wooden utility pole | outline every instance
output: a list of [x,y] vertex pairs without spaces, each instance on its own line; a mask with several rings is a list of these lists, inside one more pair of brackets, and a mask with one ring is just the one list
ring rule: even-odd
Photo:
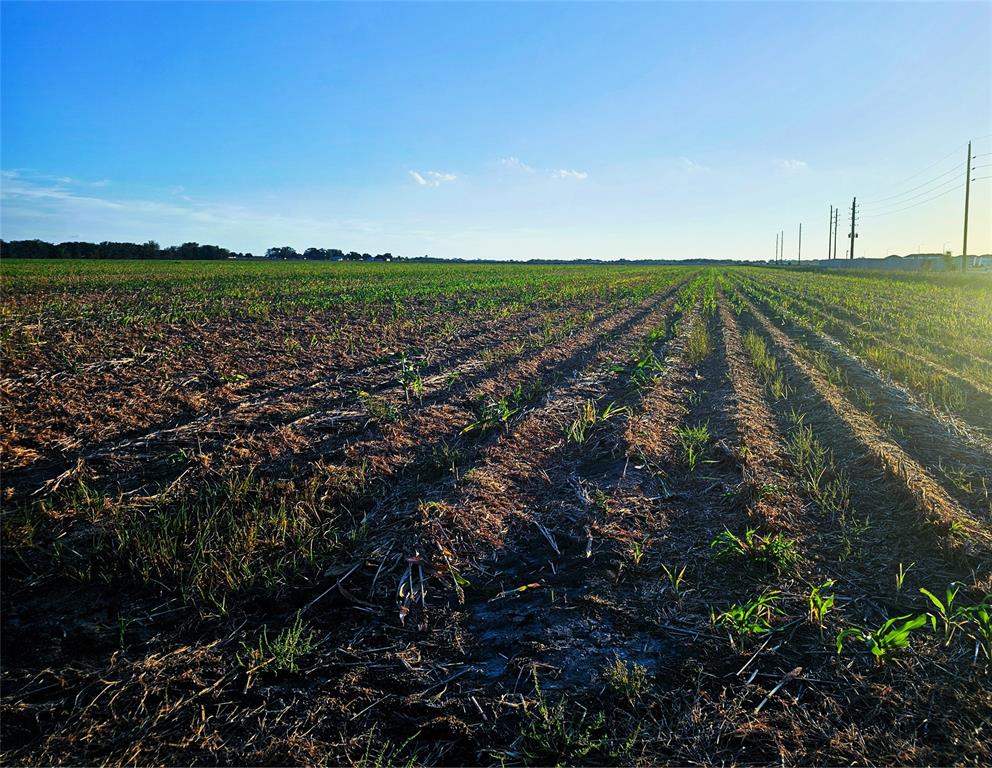
[[969,208],[970,196],[970,186],[971,162],[972,158],[971,151],[971,143],[969,140],[966,167],[965,203],[964,212],[964,226],[962,256],[962,272],[966,271],[967,267],[967,249]]
[[852,199],[851,216],[850,244],[849,259],[853,260],[855,257],[855,239],[857,235],[855,231],[856,215],[856,197]]
[[797,258],[797,262],[801,264],[801,253],[802,231],[802,224],[800,221],[799,226],[798,239]]
[[830,215],[828,227],[828,242],[827,259],[830,260],[831,258],[832,245],[833,229],[833,207],[831,204],[830,209]]
[[782,230],[780,234],[781,247],[780,248],[780,263],[784,263],[784,230]]
[[834,208],[833,233],[833,260],[837,259],[837,232],[839,220],[839,208]]
[[780,234],[776,233],[775,253],[774,262],[772,263],[778,264],[779,248],[779,235]]

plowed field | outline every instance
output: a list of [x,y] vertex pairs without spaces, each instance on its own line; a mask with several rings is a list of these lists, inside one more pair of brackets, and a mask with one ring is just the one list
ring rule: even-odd
[[2,760],[8,764],[984,764],[992,763],[992,283],[983,277],[878,277],[750,268],[361,264],[7,262],[2,267],[0,450],[2,457]]

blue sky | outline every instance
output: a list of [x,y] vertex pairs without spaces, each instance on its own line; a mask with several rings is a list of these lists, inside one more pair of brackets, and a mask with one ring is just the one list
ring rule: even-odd
[[[3,237],[213,243],[258,253],[272,244],[446,257],[763,258],[773,255],[776,231],[785,229],[787,255],[794,255],[798,222],[804,223],[804,256],[825,253],[830,203],[849,207],[853,194],[866,201],[857,249],[867,256],[961,247],[965,141],[975,139],[975,153],[992,153],[992,4],[718,3],[599,4],[3,3],[0,151]],[[973,184],[971,250],[992,251],[990,179]]]

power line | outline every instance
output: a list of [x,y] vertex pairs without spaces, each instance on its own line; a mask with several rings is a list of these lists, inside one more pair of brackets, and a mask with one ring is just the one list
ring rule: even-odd
[[[870,208],[870,210],[884,209],[889,207],[901,205],[915,199],[929,194],[949,184],[955,183],[958,179],[948,179],[948,180],[929,189],[911,196],[899,201],[880,205],[875,208]],[[956,174],[960,172],[960,169],[955,169]]]
[[930,198],[896,210],[866,215],[865,218],[876,218],[891,215],[920,206],[944,196],[945,195],[958,190],[964,188],[964,183],[960,183],[955,187],[953,187]]
[[939,179],[954,173],[959,173],[959,168],[953,168],[921,184],[897,194],[881,198],[877,198],[871,201],[866,201],[866,204],[871,205],[895,198],[901,197],[924,187]]
[[[956,172],[956,167],[911,188],[902,192],[882,197],[865,200],[865,204],[869,205],[900,197],[926,186],[934,181]],[[941,164],[953,156],[966,146],[968,142],[964,142],[956,148],[938,160],[893,185],[897,188],[906,182],[916,178]],[[992,137],[992,132],[975,140],[977,142],[983,142]],[[973,159],[992,155],[992,151],[972,156]]]
[[[914,179],[926,172],[939,165],[949,158],[953,156],[968,144],[963,142],[946,155],[930,165],[894,184],[896,187],[900,186],[906,182]],[[880,199],[888,199],[883,197],[881,198],[877,198],[876,201]]]

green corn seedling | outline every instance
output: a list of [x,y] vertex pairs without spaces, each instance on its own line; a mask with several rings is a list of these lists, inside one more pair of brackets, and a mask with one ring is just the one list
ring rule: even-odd
[[838,634],[836,642],[837,653],[841,654],[845,641],[850,637],[864,642],[878,664],[882,664],[898,650],[908,647],[910,634],[928,623],[928,614],[921,614],[912,618],[908,615],[891,618],[875,631],[867,632],[857,627],[850,627],[843,630]]
[[833,607],[835,603],[835,595],[831,593],[826,595],[825,590],[832,588],[834,584],[834,580],[827,580],[821,584],[812,588],[809,597],[809,614],[811,622],[815,623],[822,629],[824,620],[826,616]]

